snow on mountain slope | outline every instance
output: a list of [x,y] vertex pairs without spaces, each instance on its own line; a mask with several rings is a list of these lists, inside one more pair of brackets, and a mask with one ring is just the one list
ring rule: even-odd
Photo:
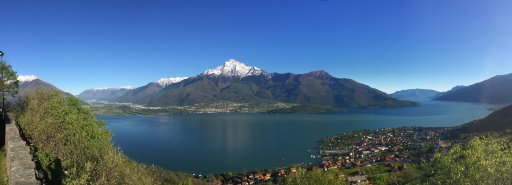
[[230,60],[226,61],[223,65],[213,69],[208,69],[201,74],[206,75],[221,76],[232,77],[237,77],[242,78],[248,76],[258,75],[262,74],[266,74],[268,73],[264,71],[257,67],[252,66],[248,66],[234,59],[228,59]]
[[187,77],[176,77],[172,78],[162,78],[156,82],[159,84],[159,85],[165,87],[171,84],[177,83],[182,81],[183,80],[189,78]]
[[16,78],[18,79],[20,83],[28,82],[38,79],[38,77],[34,75],[21,75]]

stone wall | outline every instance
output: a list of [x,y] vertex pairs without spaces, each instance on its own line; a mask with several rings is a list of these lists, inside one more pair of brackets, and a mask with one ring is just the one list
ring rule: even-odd
[[9,185],[35,185],[42,184],[36,179],[35,172],[35,164],[32,160],[32,156],[30,150],[25,141],[21,138],[20,133],[15,123],[14,119],[10,119],[10,123],[6,124],[5,144],[6,150],[6,159],[7,173],[8,181]]

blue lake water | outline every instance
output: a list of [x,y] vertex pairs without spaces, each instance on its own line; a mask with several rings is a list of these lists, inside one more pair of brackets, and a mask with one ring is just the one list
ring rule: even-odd
[[452,126],[461,124],[484,117],[490,113],[491,105],[447,102],[422,102],[422,106],[405,108],[389,109],[357,110],[342,113],[330,114],[282,114],[272,115],[252,113],[228,113],[208,114],[132,116],[97,115],[97,118],[105,121],[107,126],[113,133],[113,143],[122,149],[124,153],[133,159],[148,164],[154,164],[175,171],[180,171],[199,174],[213,174],[225,172],[239,172],[273,168],[293,164],[317,162],[309,156],[318,153],[316,147],[320,139],[345,131],[357,129],[370,129],[409,126]]

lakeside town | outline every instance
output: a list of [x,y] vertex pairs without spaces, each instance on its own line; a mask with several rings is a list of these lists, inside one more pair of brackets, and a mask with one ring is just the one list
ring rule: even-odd
[[214,113],[248,112],[264,113],[273,110],[277,110],[286,109],[297,105],[296,104],[284,103],[238,103],[230,102],[207,104],[199,104],[179,106],[157,107],[152,107],[130,103],[123,103],[99,101],[91,101],[86,103],[88,103],[88,107],[92,108],[96,114],[128,115],[131,114],[140,114],[144,115],[149,114],[174,114],[178,113],[187,114]]
[[350,167],[354,166],[367,165],[384,164],[394,162],[407,163],[416,162],[430,158],[434,151],[438,149],[444,149],[451,145],[450,141],[446,140],[446,133],[452,129],[448,127],[429,128],[419,127],[403,127],[401,128],[391,128],[372,130],[362,130],[346,132],[339,135],[326,138],[321,142],[320,148],[320,152],[326,164],[324,166]]
[[320,142],[319,147],[320,156],[322,160],[318,164],[304,165],[292,165],[288,167],[245,173],[233,174],[229,173],[214,176],[220,184],[240,185],[259,184],[268,182],[277,183],[285,182],[294,176],[304,174],[307,172],[328,173],[327,177],[334,179],[341,179],[350,184],[379,184],[375,182],[384,175],[389,176],[388,174],[415,173],[417,165],[422,161],[430,159],[436,151],[447,151],[454,141],[447,138],[453,127],[437,127],[433,128],[417,127],[403,127],[401,128],[391,128],[371,130],[360,130],[344,132],[337,135],[325,138]]
[[277,110],[286,109],[291,107],[296,106],[296,104],[284,103],[242,103],[228,102],[208,104],[198,104],[179,106],[157,107],[152,107],[129,103],[123,103],[99,101],[89,101],[89,105],[95,112],[95,114],[117,114],[121,115],[130,114],[140,114],[144,115],[149,114],[164,114],[187,113],[221,113],[244,112],[254,112],[263,113],[268,112],[272,110]]

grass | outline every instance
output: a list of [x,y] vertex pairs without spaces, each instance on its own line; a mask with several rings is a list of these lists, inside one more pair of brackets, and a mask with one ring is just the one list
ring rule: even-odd
[[0,171],[0,185],[6,185],[7,183],[6,171],[5,152],[5,147],[2,147],[0,150],[0,166],[3,168]]
[[5,135],[6,131],[4,121],[1,119],[1,114],[0,116],[0,125],[1,123],[0,130],[0,165],[2,169],[0,171],[0,185],[6,185],[7,183],[8,178],[7,177],[7,170],[5,158],[6,158],[5,143]]
[[[4,121],[0,119],[0,125],[1,123],[0,130],[0,165],[2,168],[0,171],[0,185],[6,185],[7,183],[7,170],[5,158],[6,158],[5,145],[5,126]],[[1,111],[0,113],[1,115]]]

